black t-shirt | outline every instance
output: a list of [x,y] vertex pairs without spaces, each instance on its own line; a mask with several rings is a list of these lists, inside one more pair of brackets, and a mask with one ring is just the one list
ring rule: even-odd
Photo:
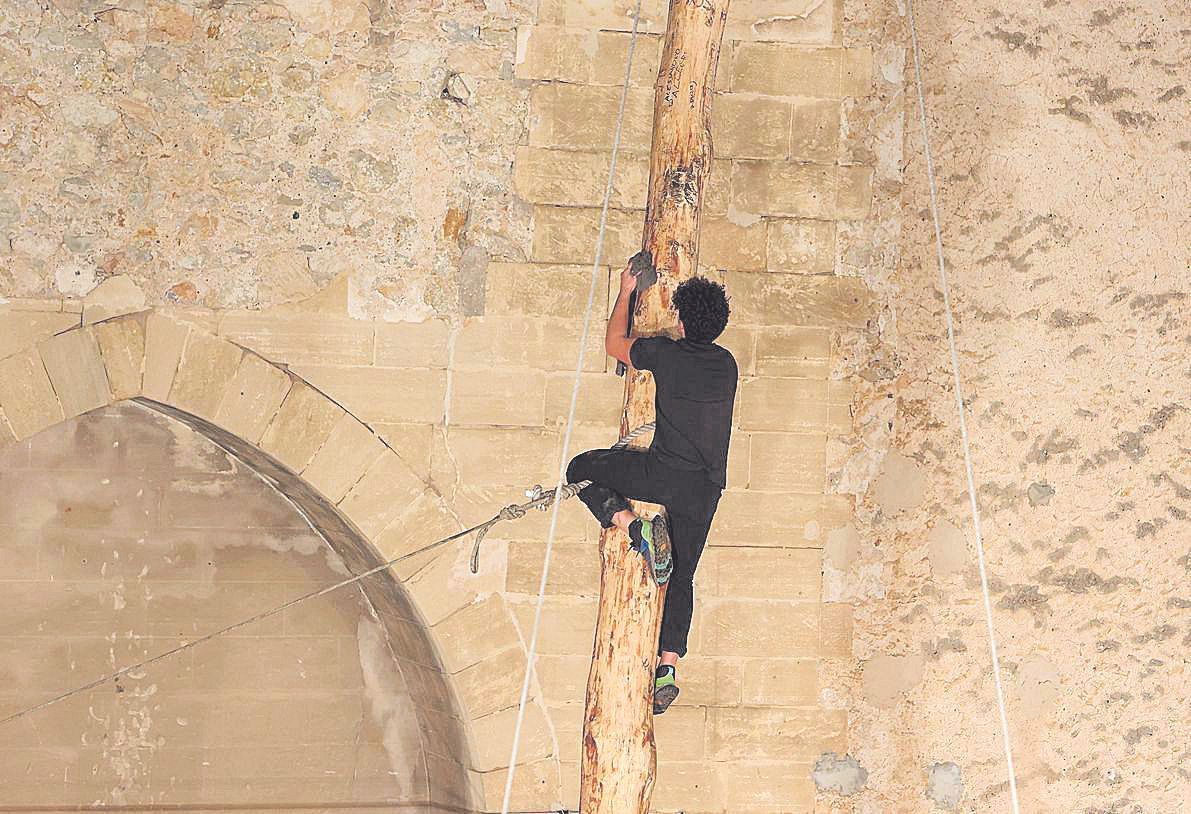
[[656,384],[655,410],[657,426],[650,449],[660,461],[675,468],[705,471],[708,478],[722,489],[726,486],[726,470],[734,401],[738,376],[737,364],[729,351],[716,344],[659,337],[638,338],[630,347],[630,360],[636,369],[652,371]]

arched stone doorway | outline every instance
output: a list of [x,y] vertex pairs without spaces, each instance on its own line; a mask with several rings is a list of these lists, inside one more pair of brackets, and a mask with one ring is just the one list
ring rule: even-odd
[[[0,750],[6,811],[35,806],[186,805],[283,810],[437,803],[444,812],[470,805],[464,737],[447,683],[416,612],[390,574],[381,573],[365,587],[347,587],[13,722]],[[229,434],[166,414],[168,408],[123,402],[65,421],[0,452],[0,557],[3,563],[1,672],[6,708],[18,709],[328,584],[376,561],[368,546],[293,477],[245,459]]]
[[[360,582],[400,660],[405,654],[414,673],[428,666],[441,680],[417,708],[432,790],[435,776],[467,777],[468,806],[489,811],[499,807],[504,788],[521,677],[525,669],[525,647],[513,609],[500,592],[500,574],[466,577],[467,552],[461,545],[414,556],[420,546],[463,528],[463,520],[430,480],[414,471],[396,450],[348,410],[292,372],[250,350],[169,315],[149,310],[71,329],[0,359],[0,450],[91,411],[130,400],[189,425],[270,482],[319,530],[354,574],[385,561],[411,554],[385,572]],[[536,692],[527,716],[513,799],[516,810],[557,809],[560,769],[554,734]]]
[[[5,359],[0,452],[7,484],[0,497],[9,529],[1,578],[11,586],[1,635],[58,648],[52,652],[5,647],[3,705],[6,714],[180,642],[271,607],[310,589],[371,568],[451,524],[452,518],[437,496],[407,470],[398,455],[342,408],[283,369],[244,349],[169,319],[142,313],[67,333]],[[196,776],[221,807],[256,801],[235,798],[237,772],[253,775],[260,802],[302,807],[408,803],[436,811],[474,810],[479,791],[466,734],[467,725],[433,638],[414,602],[398,582],[429,559],[415,557],[408,572],[385,571],[340,592],[337,623],[306,606],[264,623],[283,626],[269,646],[254,647],[250,636],[227,640],[240,648],[241,670],[222,673],[255,691],[293,670],[310,678],[316,671],[308,659],[337,667],[336,681],[356,682],[355,740],[335,759],[294,731],[314,732],[313,714],[328,714],[318,703],[250,709],[230,705],[218,714],[173,714],[174,729],[226,731],[261,723],[281,739],[262,743],[273,768],[221,757],[230,780],[219,793],[207,747],[232,746],[233,740],[202,742],[183,755],[165,750],[170,738],[143,731],[162,701],[147,702],[132,727],[77,701],[107,693],[128,705],[131,685],[145,683],[160,700],[167,682],[144,681],[139,674],[58,705],[20,723],[15,737],[4,736],[5,777],[29,779],[29,805],[153,805],[196,802]],[[120,545],[147,547],[150,530],[176,534],[169,512],[157,518],[167,525],[137,533],[144,486],[124,496],[124,504],[100,500],[72,506],[67,471],[83,472],[82,482],[115,489],[112,467],[153,447],[135,439],[155,432],[222,461],[243,479],[240,487],[187,482],[195,473],[169,471],[170,455],[156,461],[159,488],[228,489],[208,516],[204,549],[264,557],[271,564],[253,576],[271,584],[270,569],[293,570],[298,557],[305,585],[220,591],[204,609],[163,621],[145,597],[175,594],[198,549],[156,553],[179,563],[180,570],[128,574],[131,553],[117,570]],[[316,626],[355,625],[354,644],[306,651],[285,636],[286,618],[303,616]],[[37,542],[40,525],[57,523],[71,532],[53,555]],[[81,798],[67,800],[71,771],[88,771],[95,782]],[[279,533],[252,535],[252,516],[286,516]],[[84,658],[71,658],[71,632],[101,635]],[[70,755],[88,749],[108,750],[105,760],[71,763]],[[40,502],[29,494],[35,458],[44,471]],[[350,781],[327,781],[349,755]],[[220,674],[195,648],[189,663]],[[99,714],[104,746],[86,735]],[[167,762],[149,772],[143,759],[159,752]],[[186,674],[164,662],[156,666],[177,681]],[[301,786],[335,792],[294,796]],[[268,492],[271,509],[252,504]],[[112,547],[104,535],[128,537]],[[117,581],[103,593],[109,569]],[[169,793],[189,783],[189,796]],[[67,626],[52,634],[51,618]],[[377,749],[367,751],[370,726]],[[6,790],[5,805],[19,802]],[[55,573],[55,555],[66,572]]]

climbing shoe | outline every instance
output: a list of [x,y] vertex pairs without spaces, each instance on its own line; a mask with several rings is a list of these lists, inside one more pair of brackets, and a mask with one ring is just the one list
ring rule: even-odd
[[641,518],[634,520],[629,527],[629,535],[633,548],[645,557],[647,566],[652,577],[658,585],[665,584],[669,579],[672,569],[671,544],[665,520],[662,515],[656,515],[652,521]]
[[663,714],[679,695],[679,688],[676,682],[676,674],[673,666],[663,665],[657,668],[655,675],[655,685],[653,697],[653,715]]

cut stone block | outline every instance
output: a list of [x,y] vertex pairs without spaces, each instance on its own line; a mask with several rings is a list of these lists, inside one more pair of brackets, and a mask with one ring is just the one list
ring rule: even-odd
[[714,545],[731,545],[737,543],[754,546],[807,546],[805,530],[808,523],[814,522],[823,528],[832,528],[843,525],[850,519],[852,510],[850,499],[845,497],[787,493],[771,493],[748,490],[730,489],[723,493],[713,524],[710,541]]
[[[739,413],[737,417],[741,427],[750,430],[810,433],[826,433],[828,414],[827,382],[823,380],[774,378],[758,378],[742,382],[739,389]],[[780,488],[775,484],[765,488],[769,491],[798,491]]]
[[793,105],[791,135],[788,156],[791,160],[831,164],[835,163],[839,156],[841,105],[837,100],[802,100]]
[[36,348],[27,348],[0,361],[0,406],[17,440],[22,440],[64,419],[63,409],[54,390],[42,359]]
[[117,400],[133,398],[141,394],[145,356],[145,337],[144,322],[134,318],[122,318],[96,324],[92,329],[97,340],[106,370],[112,397]]
[[225,313],[219,321],[219,334],[262,355],[271,361],[297,365],[359,365],[372,363],[374,330],[372,323],[340,316],[332,316],[308,313],[263,313],[255,311]]
[[847,717],[845,711],[779,708],[740,707],[736,708],[712,708],[708,710],[709,757],[722,761],[737,760],[773,759],[813,762],[823,751],[842,751],[846,736]]
[[[606,190],[612,152],[593,152],[522,146],[518,150],[514,163],[514,189],[521,198],[532,203],[562,206],[601,207]],[[632,209],[645,206],[649,171],[648,162],[642,158],[623,157],[618,155],[616,171],[610,205],[619,208]]]
[[63,313],[57,310],[51,311],[16,310],[11,306],[0,305],[0,358],[4,358],[22,349],[27,348],[46,338],[79,325],[79,318],[77,314]]
[[170,392],[170,403],[199,417],[214,421],[224,394],[236,373],[244,353],[243,349],[226,340],[201,331],[192,331],[181,358]]
[[732,299],[733,317],[737,324],[771,326],[802,326],[832,328],[862,327],[873,314],[872,294],[862,279],[847,277],[780,274],[755,274],[728,271],[724,273],[726,287]]
[[463,425],[542,426],[545,420],[545,396],[547,373],[532,369],[456,370],[451,394],[450,423]]
[[[548,265],[505,263],[490,263],[486,278],[485,315],[507,314],[564,317],[570,315],[581,318],[586,308],[591,284],[591,267],[579,265]],[[595,313],[604,314],[607,310],[609,268],[601,268],[597,273],[598,278],[592,307]]]
[[716,135],[715,154],[724,158],[754,158],[785,159],[789,154],[793,105],[789,101],[741,94],[719,94],[714,100],[712,111],[713,131]]
[[818,549],[760,548],[742,548],[711,546],[704,551],[698,570],[699,588],[709,596],[724,598],[817,601],[821,594],[821,553]]
[[[441,557],[443,549],[437,549],[422,553],[416,553],[425,546],[463,529],[456,515],[450,511],[441,497],[428,488],[420,495],[391,523],[377,536],[374,542],[379,552],[387,559],[402,558],[391,567],[401,580],[408,580]],[[457,541],[452,545],[463,546],[467,543]]]
[[[474,720],[471,724],[474,745],[473,762],[475,770],[485,772],[508,767],[511,754],[511,748],[518,710],[515,706]],[[553,736],[545,711],[537,702],[526,704],[521,730],[517,760],[530,762],[549,757],[553,752]]]
[[[534,226],[531,259],[536,263],[591,265],[595,259],[600,213],[598,208],[563,207],[539,205],[534,207]],[[642,212],[610,209],[607,218],[601,262],[613,267],[624,264],[640,247],[642,224]]]
[[522,647],[521,640],[507,605],[499,595],[494,595],[482,601],[464,608],[440,622],[432,628],[442,654],[444,666],[448,672],[455,673],[495,657],[503,651],[513,647]]
[[791,657],[812,657],[817,655],[819,643],[819,606],[813,602],[783,602],[760,600],[732,600],[708,599],[701,604],[701,629],[700,652],[708,655],[721,656],[749,656],[761,652],[786,654]]
[[750,488],[771,491],[790,491],[817,494],[822,492],[826,483],[826,434],[758,433],[751,436]]
[[105,405],[112,400],[105,368],[95,336],[87,329],[77,329],[56,336],[39,344],[41,356],[66,418],[71,418]]
[[812,707],[818,704],[818,662],[813,659],[749,659],[742,671],[742,699],[744,704],[760,706],[791,706]]
[[[542,615],[542,622],[538,635],[537,652],[546,655],[566,655],[591,653],[597,618],[597,604],[594,598],[578,598],[566,596],[550,596],[545,599]],[[531,634],[536,600],[511,603],[524,639],[528,640]]]
[[774,328],[757,332],[756,375],[768,377],[796,377],[806,379],[826,379],[829,373],[831,334],[830,330],[822,328]]
[[767,265],[769,270],[813,274],[830,274],[834,269],[836,228],[833,222],[812,220],[782,220],[768,221],[767,244]]
[[[585,150],[610,150],[613,142],[621,93],[620,88],[558,83],[543,83],[532,86],[530,97],[530,119],[529,142],[530,146]],[[620,147],[626,153],[646,153],[650,150],[654,91],[650,88],[630,88],[627,98]]]
[[[468,368],[519,367],[541,370],[574,370],[583,325],[571,319],[547,318],[531,320],[509,320],[498,316],[467,319],[456,338],[455,357],[456,369]],[[604,327],[602,320],[593,321],[584,350],[583,369],[589,371],[603,371],[606,354],[603,347]]]
[[158,402],[167,403],[184,347],[191,329],[188,325],[156,313],[151,313],[146,320],[145,355],[143,387],[143,395]]
[[332,429],[325,442],[302,472],[303,477],[333,503],[338,503],[361,478],[373,463],[388,450],[381,440],[366,426],[349,414],[344,414]]
[[304,382],[294,381],[279,409],[262,437],[261,447],[295,472],[301,472],[324,444],[331,432],[342,417],[346,415],[345,411],[324,395]]
[[444,368],[448,365],[450,325],[444,320],[428,320],[420,323],[408,322],[382,323],[376,324],[376,353],[375,364],[379,366],[408,368],[416,367]]
[[510,648],[485,661],[472,666],[456,674],[453,679],[455,688],[470,718],[478,718],[518,705],[526,664],[526,653],[520,646]]
[[699,258],[701,263],[717,268],[740,270],[764,271],[766,264],[766,224],[761,220],[749,226],[740,226],[725,218],[707,217],[701,222]]
[[146,302],[145,294],[136,283],[127,275],[117,275],[104,280],[84,297],[82,305],[82,321],[84,325],[92,324],[115,317],[143,310]]
[[408,509],[413,502],[425,489],[424,481],[397,455],[387,448],[338,504],[340,510],[370,539],[376,536],[394,519]]
[[417,422],[438,423],[442,420],[446,382],[446,370],[420,368],[338,367],[297,366],[291,369],[294,373],[324,392],[364,422]]
[[253,353],[244,353],[239,366],[227,387],[215,415],[215,424],[254,444],[259,442],[284,400],[291,386],[290,375]]
[[734,50],[730,70],[730,88],[736,92],[747,92],[778,96],[808,96],[838,99],[843,95],[842,66],[844,58],[842,48],[810,49],[775,43],[740,43]]
[[[554,811],[563,808],[570,810],[577,810],[577,796],[571,805],[559,801],[563,799],[559,783],[559,766],[555,759],[545,759],[523,764],[519,763],[514,777],[510,805],[511,809],[517,811]],[[500,769],[478,775],[481,780],[486,811],[500,811],[502,806],[508,775],[508,769]],[[578,767],[574,766],[574,775],[578,776]]]
[[731,184],[733,208],[739,212],[750,213],[755,216],[766,215],[833,220],[836,216],[838,177],[838,168],[823,165],[781,162],[741,161],[734,163]]

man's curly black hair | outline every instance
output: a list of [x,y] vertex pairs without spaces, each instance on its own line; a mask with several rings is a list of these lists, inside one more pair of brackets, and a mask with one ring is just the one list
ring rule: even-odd
[[697,276],[688,279],[680,284],[673,293],[672,304],[677,310],[687,339],[697,342],[712,342],[722,333],[727,324],[730,311],[728,298],[722,285],[704,277]]

